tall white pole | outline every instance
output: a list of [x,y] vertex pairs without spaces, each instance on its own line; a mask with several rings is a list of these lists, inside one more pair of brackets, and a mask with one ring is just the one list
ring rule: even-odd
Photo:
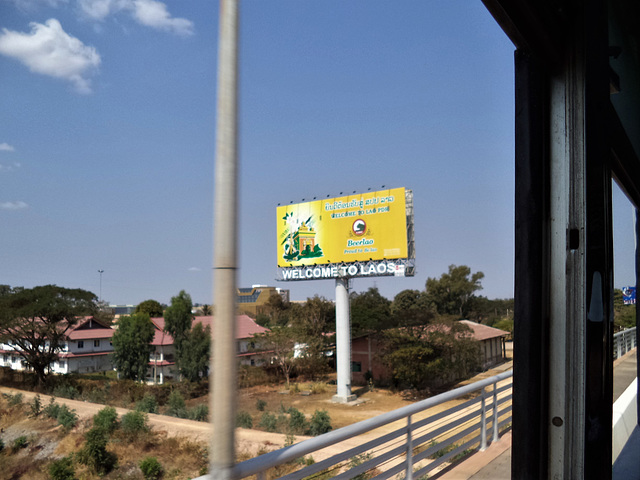
[[215,319],[214,323],[210,375],[213,379],[213,390],[210,403],[213,425],[210,461],[210,478],[218,480],[231,480],[235,454],[234,447],[236,380],[236,338],[235,331],[237,248],[237,201],[238,171],[237,147],[238,141],[237,112],[238,60],[238,0],[220,0],[220,23],[218,65],[216,145],[214,220],[214,287]]
[[336,278],[336,358],[337,380],[337,394],[331,399],[335,402],[340,403],[344,403],[355,400],[356,396],[351,394],[351,343],[350,320],[349,291],[349,278]]

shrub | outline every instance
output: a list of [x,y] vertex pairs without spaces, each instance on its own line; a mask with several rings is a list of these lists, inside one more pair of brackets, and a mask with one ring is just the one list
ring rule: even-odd
[[94,427],[102,428],[106,433],[112,433],[118,426],[118,415],[115,408],[107,406],[100,410],[93,418],[93,423]]
[[328,432],[332,430],[330,419],[328,412],[323,410],[316,410],[313,415],[311,419],[311,423],[309,431],[312,436],[320,435]]
[[178,390],[173,390],[170,395],[167,402],[168,406],[167,414],[174,417],[183,418],[187,418],[187,412],[184,398]]
[[12,446],[13,450],[16,451],[27,447],[28,445],[28,441],[26,436],[22,435],[14,439]]
[[113,469],[117,463],[117,459],[116,455],[106,450],[107,438],[107,432],[103,429],[95,426],[86,433],[86,443],[83,449],[79,452],[78,457],[80,462],[90,467],[100,475],[104,475]]
[[71,456],[68,456],[52,462],[49,467],[48,470],[51,480],[75,480],[75,471],[73,465]]
[[78,417],[74,410],[69,409],[66,405],[60,405],[57,418],[57,422],[67,431],[73,428],[77,423]]
[[265,400],[261,399],[257,399],[256,403],[256,407],[258,411],[264,411],[266,407],[267,403]]
[[77,388],[71,385],[67,384],[62,384],[55,387],[53,391],[53,396],[57,397],[61,397],[71,399],[75,399],[79,396],[79,392]]
[[18,394],[10,395],[12,394],[7,395],[7,399],[9,407],[10,406],[18,406],[22,404],[23,402],[23,397],[22,393],[16,393]]
[[188,418],[192,420],[201,421],[208,421],[209,409],[207,405],[203,404],[200,404],[195,406],[188,411]]
[[145,480],[155,480],[159,479],[163,472],[162,466],[156,457],[147,457],[140,462],[139,466],[144,476]]
[[142,412],[155,414],[158,413],[158,404],[157,400],[155,396],[151,394],[145,394],[141,400],[136,403],[135,409]]
[[125,437],[131,441],[139,437],[140,435],[149,431],[147,415],[142,412],[132,411],[122,416],[121,421],[121,430]]
[[297,409],[292,406],[289,410],[290,417],[289,420],[289,432],[292,434],[298,434],[300,435],[305,434],[309,427],[309,425],[306,419],[304,414]]
[[250,429],[253,428],[253,421],[251,416],[248,412],[242,411],[236,415],[236,425],[237,427]]
[[327,389],[327,387],[326,383],[322,382],[316,382],[312,383],[311,388],[310,390],[312,394],[321,394],[326,393]]
[[29,405],[33,416],[36,417],[42,412],[42,407],[41,398],[39,394],[37,394],[33,399],[33,400]]
[[259,426],[269,432],[275,432],[277,427],[277,417],[273,414],[268,412],[264,412],[261,418]]
[[44,415],[49,418],[57,419],[60,409],[60,405],[56,403],[54,398],[52,396],[49,403],[43,410]]

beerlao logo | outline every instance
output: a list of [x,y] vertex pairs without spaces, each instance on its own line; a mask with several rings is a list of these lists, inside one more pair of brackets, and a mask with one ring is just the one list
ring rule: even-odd
[[365,221],[361,219],[356,219],[358,220],[355,220],[352,226],[352,232],[357,236],[361,236],[365,234],[366,230],[366,223]]

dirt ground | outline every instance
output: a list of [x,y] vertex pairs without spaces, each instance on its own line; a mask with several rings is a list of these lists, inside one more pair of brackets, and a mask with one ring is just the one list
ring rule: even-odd
[[[333,430],[407,405],[420,399],[380,389],[370,391],[366,388],[356,389],[358,400],[349,404],[337,404],[330,401],[335,392],[335,387],[327,386],[325,392],[309,394],[312,384],[299,384],[299,392],[291,394],[281,386],[263,386],[243,389],[239,392],[238,411],[248,412],[252,416],[254,425],[258,424],[263,411],[258,409],[258,399],[266,402],[264,410],[275,414],[290,407],[295,407],[310,418],[316,410],[324,410],[328,412]],[[207,443],[212,433],[209,423],[151,414],[148,421],[155,431],[165,433],[169,437],[185,437],[193,441]],[[258,453],[283,447],[288,438],[283,434],[238,428],[236,434],[238,453],[246,457],[254,456]],[[81,420],[90,420],[105,405],[61,398],[55,400],[75,410]],[[511,368],[510,361],[464,382],[466,384],[491,376]],[[17,390],[0,386],[0,393],[22,393],[26,403],[31,401],[35,393]],[[343,444],[323,453],[320,458],[335,454],[349,445]],[[43,406],[49,402],[49,396],[41,395]],[[119,415],[126,414],[128,410],[121,408],[116,408]],[[438,410],[447,408],[453,404],[442,404]],[[296,443],[307,437],[296,436]],[[352,439],[348,444],[363,441]],[[202,403],[207,399],[197,399],[197,403]]]

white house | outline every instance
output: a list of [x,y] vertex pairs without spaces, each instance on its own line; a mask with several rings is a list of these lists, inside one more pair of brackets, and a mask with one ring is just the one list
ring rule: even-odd
[[[114,331],[111,327],[91,317],[86,317],[81,320],[67,332],[66,339],[58,355],[58,360],[49,365],[51,372],[60,374],[73,373],[83,373],[107,371],[113,368],[111,359],[113,351],[113,346],[111,341]],[[0,344],[0,366],[10,367],[15,370],[23,370],[27,369],[26,363],[18,352],[19,347],[10,341]]]

